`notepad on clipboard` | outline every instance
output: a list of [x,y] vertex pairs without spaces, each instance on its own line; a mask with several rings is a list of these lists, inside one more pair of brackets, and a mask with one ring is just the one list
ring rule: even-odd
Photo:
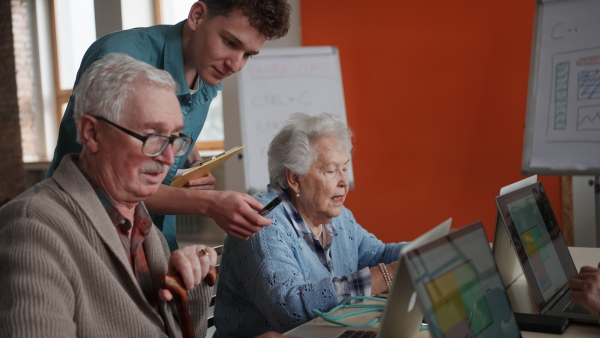
[[246,146],[239,146],[231,149],[218,155],[214,156],[209,160],[196,167],[190,168],[188,169],[178,170],[178,173],[170,185],[173,187],[181,187],[193,180],[207,175],[213,170],[224,163],[226,161],[233,155],[245,147]]

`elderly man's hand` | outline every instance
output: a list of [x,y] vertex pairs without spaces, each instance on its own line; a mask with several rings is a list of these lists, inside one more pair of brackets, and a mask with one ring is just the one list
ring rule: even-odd
[[576,275],[569,283],[571,290],[570,298],[572,302],[584,307],[587,310],[596,318],[600,319],[600,263],[597,268],[586,266],[582,267],[579,274]]
[[240,239],[246,240],[262,229],[262,228],[271,224],[272,220],[259,215],[257,211],[261,210],[264,206],[259,202],[247,194],[231,191],[224,191],[219,193],[217,197],[213,202],[212,208],[209,208],[210,216],[227,234]]
[[[173,275],[180,275],[186,289],[191,290],[197,285],[201,283],[208,273],[210,269],[216,265],[217,261],[217,254],[214,249],[201,245],[193,245],[176,250],[170,256],[168,266],[168,274]],[[173,296],[169,290],[161,289],[158,294],[163,300],[168,301],[172,300]],[[209,255],[204,255],[205,251]]]

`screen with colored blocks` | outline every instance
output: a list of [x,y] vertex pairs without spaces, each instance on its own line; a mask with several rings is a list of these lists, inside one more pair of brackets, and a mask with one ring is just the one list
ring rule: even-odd
[[483,338],[494,337],[521,337],[520,333],[506,292],[491,252],[487,237],[481,223],[477,222],[466,227],[456,230],[441,238],[406,253],[402,262],[408,269],[432,337],[479,337]]

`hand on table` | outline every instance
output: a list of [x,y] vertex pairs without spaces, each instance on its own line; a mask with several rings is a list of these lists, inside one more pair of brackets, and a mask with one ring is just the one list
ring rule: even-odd
[[571,301],[583,307],[591,313],[596,318],[600,319],[600,263],[597,268],[586,266],[582,267],[580,271],[569,283],[571,290],[570,297]]

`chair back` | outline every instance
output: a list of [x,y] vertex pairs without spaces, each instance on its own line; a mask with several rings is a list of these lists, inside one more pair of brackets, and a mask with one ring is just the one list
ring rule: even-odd
[[[216,294],[217,288],[215,283],[213,290],[213,294],[211,298],[209,309],[209,313],[207,321],[207,337],[212,337],[212,334],[215,330],[214,325],[215,327],[214,312],[214,307],[216,300]],[[217,275],[218,275],[220,264],[220,257],[222,253],[223,249],[223,245],[219,245],[212,248],[217,252],[218,257],[216,267]]]

